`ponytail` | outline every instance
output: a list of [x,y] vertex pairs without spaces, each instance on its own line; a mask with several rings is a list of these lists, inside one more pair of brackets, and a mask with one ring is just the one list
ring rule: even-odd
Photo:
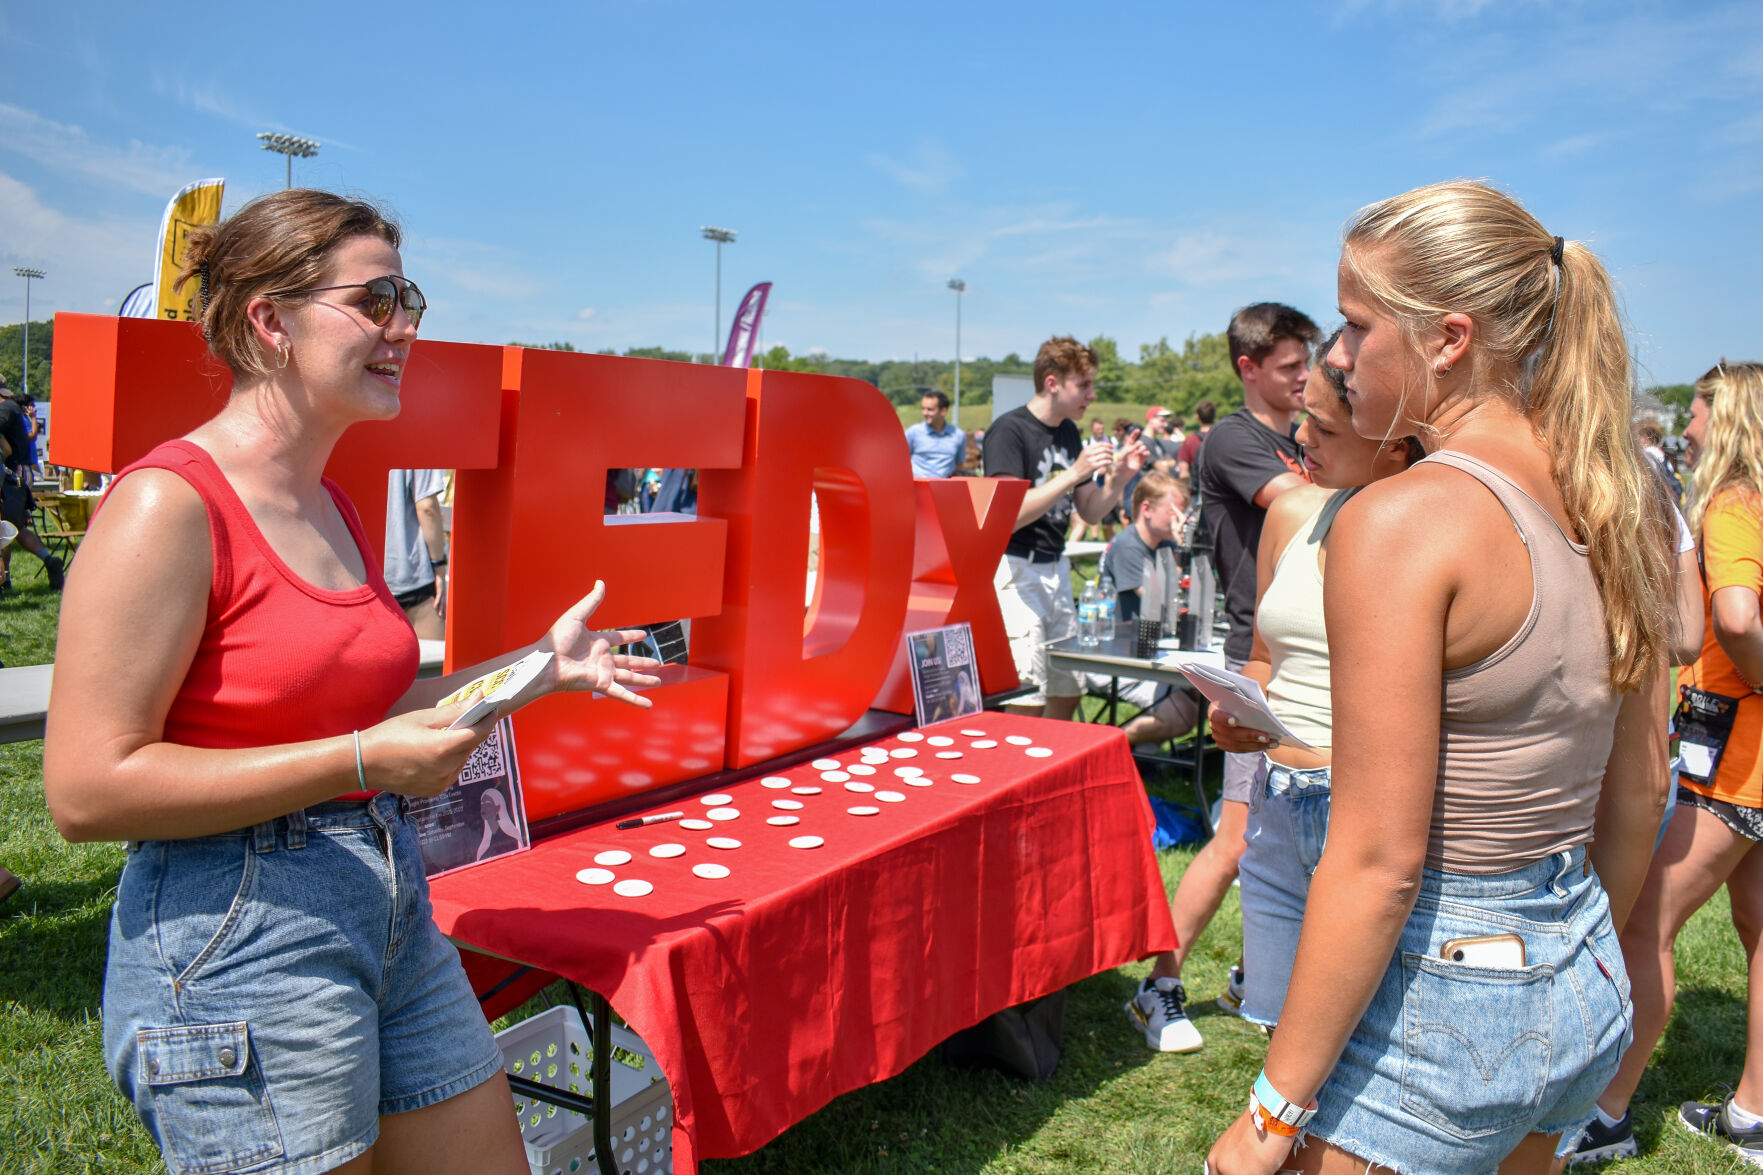
[[1668,641],[1672,613],[1665,606],[1674,577],[1668,556],[1673,520],[1636,445],[1632,429],[1633,387],[1628,350],[1608,274],[1596,256],[1579,243],[1568,242],[1564,248],[1553,324],[1537,353],[1528,391],[1529,414],[1550,453],[1554,480],[1568,514],[1590,552],[1591,564],[1604,604],[1610,646],[1612,683],[1624,691],[1637,688],[1653,669]]
[[1671,520],[1632,439],[1632,369],[1608,272],[1588,249],[1550,234],[1516,200],[1482,183],[1454,181],[1423,187],[1362,209],[1347,226],[1344,257],[1370,292],[1396,315],[1411,338],[1449,313],[1465,313],[1476,323],[1476,345],[1496,369],[1515,373],[1494,390],[1514,398],[1543,440],[1566,512],[1586,547],[1604,607],[1611,683],[1624,693],[1638,688],[1666,655],[1671,623]]

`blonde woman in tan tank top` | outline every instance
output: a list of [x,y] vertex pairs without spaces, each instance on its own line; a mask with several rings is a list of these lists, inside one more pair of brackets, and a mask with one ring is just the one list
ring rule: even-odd
[[1363,436],[1420,435],[1430,459],[1360,492],[1334,521],[1324,593],[1333,701],[1332,807],[1328,841],[1314,877],[1292,982],[1250,1109],[1216,1142],[1209,1160],[1217,1175],[1271,1175],[1272,1171],[1547,1172],[1561,1139],[1584,1125],[1629,1036],[1628,988],[1615,935],[1642,877],[1665,801],[1663,663],[1667,645],[1668,529],[1630,436],[1628,357],[1607,275],[1590,251],[1552,235],[1506,194],[1459,181],[1422,188],[1362,210],[1348,226],[1338,280],[1346,332],[1328,358],[1346,374],[1355,429]]

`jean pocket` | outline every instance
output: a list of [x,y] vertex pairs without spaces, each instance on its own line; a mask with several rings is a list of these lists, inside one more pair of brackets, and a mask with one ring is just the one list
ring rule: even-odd
[[283,1144],[265,1084],[250,1047],[248,1023],[241,1022],[140,1029],[136,1034],[138,1076],[150,1105],[150,1121],[169,1170],[176,1175],[202,1175],[245,1168],[283,1155]]
[[1307,877],[1313,876],[1325,847],[1330,811],[1331,793],[1325,789],[1301,795],[1294,800],[1292,813],[1293,837],[1297,860]]
[[1404,1006],[1404,1057],[1401,1082],[1401,1107],[1456,1139],[1471,1139],[1503,1132],[1532,1119],[1546,1088],[1553,1054],[1548,1001],[1555,968],[1547,964],[1511,969],[1470,966],[1406,952],[1402,954],[1403,982],[1408,993]]
[[155,904],[160,958],[180,989],[194,982],[235,939],[250,911],[253,884],[259,867],[257,854],[245,837],[225,836],[168,843]]

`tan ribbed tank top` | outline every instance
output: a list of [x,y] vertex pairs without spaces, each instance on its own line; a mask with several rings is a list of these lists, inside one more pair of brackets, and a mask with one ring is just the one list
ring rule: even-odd
[[1585,546],[1571,541],[1548,511],[1497,470],[1465,454],[1441,450],[1425,460],[1453,467],[1477,479],[1500,501],[1528,549],[1534,599],[1518,632],[1487,658],[1444,674],[1438,776],[1426,865],[1454,873],[1485,874],[1509,871],[1588,841],[1621,699],[1609,679],[1609,655],[1603,607]]

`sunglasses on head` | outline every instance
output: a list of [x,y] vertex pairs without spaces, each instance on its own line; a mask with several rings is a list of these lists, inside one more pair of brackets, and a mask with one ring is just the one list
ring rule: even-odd
[[415,283],[403,278],[387,275],[362,283],[351,283],[329,286],[277,291],[267,296],[280,297],[311,294],[342,289],[363,289],[367,294],[358,306],[374,325],[383,327],[390,320],[395,306],[402,305],[413,326],[419,326],[426,309],[426,300]]

